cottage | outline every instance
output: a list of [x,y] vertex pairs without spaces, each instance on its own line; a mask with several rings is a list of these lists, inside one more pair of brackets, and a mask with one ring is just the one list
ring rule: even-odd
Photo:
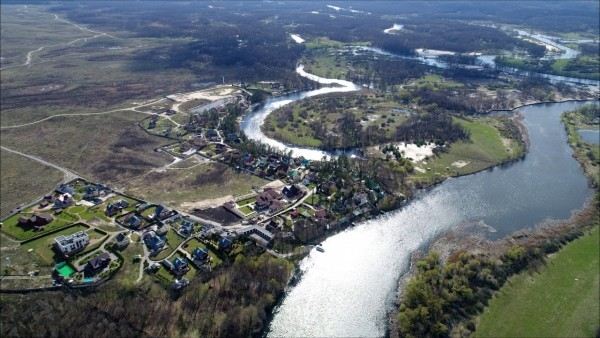
[[189,269],[189,265],[185,259],[180,257],[176,257],[172,263],[172,272],[177,275],[182,275],[186,273]]
[[220,251],[224,251],[226,252],[230,250],[233,244],[231,240],[225,237],[223,237],[219,240],[218,244],[218,248]]
[[164,247],[165,243],[166,242],[153,231],[147,231],[143,236],[143,240],[146,245],[148,249],[155,253],[159,251]]
[[72,194],[68,193],[63,193],[65,194],[60,194],[55,198],[53,207],[52,208],[56,210],[57,209],[64,209],[73,204],[74,202],[73,197],[72,199]]
[[289,199],[293,199],[297,197],[302,191],[296,184],[293,185],[284,187],[282,191],[283,195],[284,195]]
[[61,184],[56,190],[57,193],[62,194],[68,194],[73,195],[75,191],[72,185],[68,184]]
[[62,235],[55,238],[54,242],[55,246],[59,252],[66,256],[79,251],[83,250],[89,243],[89,238],[88,234],[84,231],[79,231],[79,232],[66,236]]
[[194,223],[188,220],[183,220],[181,223],[179,230],[179,234],[180,234],[185,237],[189,237],[193,232],[194,227]]
[[19,217],[18,221],[18,225],[26,229],[32,228],[39,229],[48,224],[53,220],[52,216],[47,214],[34,214],[28,218],[24,217]]
[[282,198],[281,194],[273,189],[271,188],[266,188],[265,190],[256,197],[255,209],[259,211],[262,210],[268,209],[272,202],[274,201],[281,200]]
[[205,248],[195,248],[192,253],[192,258],[195,263],[200,265],[207,261],[209,257],[209,253],[207,249]]
[[125,221],[125,224],[130,227],[136,229],[140,227],[142,223],[142,218],[135,214],[132,214],[128,216]]
[[129,242],[129,240],[128,236],[126,236],[124,232],[120,232],[115,238],[115,245],[119,250],[123,250],[124,249],[128,246]]
[[107,252],[104,252],[99,255],[89,260],[84,269],[85,275],[87,276],[91,276],[97,273],[107,267],[111,261],[110,256]]

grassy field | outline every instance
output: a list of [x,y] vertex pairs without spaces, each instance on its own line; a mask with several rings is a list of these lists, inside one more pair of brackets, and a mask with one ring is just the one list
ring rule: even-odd
[[2,225],[2,231],[18,240],[26,240],[40,235],[47,232],[60,228],[69,224],[77,222],[78,218],[77,217],[66,212],[63,212],[58,215],[52,215],[53,219],[49,224],[45,225],[41,231],[34,231],[29,229],[25,229],[18,225],[18,220],[20,216],[29,217],[32,213],[18,213],[6,219]]
[[143,244],[140,242],[130,242],[126,249],[120,252],[124,259],[122,268],[118,272],[115,276],[115,280],[119,281],[122,285],[126,286],[130,286],[134,285],[138,277],[140,262],[134,262],[133,260],[136,255],[143,255]]
[[523,273],[511,278],[492,301],[481,317],[474,337],[591,337],[596,335],[599,327],[599,307],[600,246],[599,227],[596,226],[589,234],[569,244],[549,259],[547,264],[537,274]]
[[3,130],[0,137],[2,144],[26,153],[38,156],[55,164],[66,167],[94,180],[118,185],[144,173],[151,169],[165,164],[170,160],[166,155],[154,152],[155,148],[165,143],[164,139],[148,135],[135,124],[146,115],[133,112],[121,112],[106,116],[68,117],[59,117],[40,124],[14,129]]
[[253,187],[263,186],[267,181],[252,175],[236,172],[224,164],[216,163],[203,163],[189,169],[179,170],[167,170],[163,172],[154,172],[131,181],[129,192],[137,196],[153,201],[159,201],[171,207],[180,207],[186,202],[195,202],[207,199],[212,199],[232,195],[243,195],[251,192]]
[[37,255],[39,259],[44,265],[49,266],[54,265],[57,259],[55,252],[51,249],[55,238],[61,235],[67,235],[75,233],[84,230],[89,229],[85,226],[81,225],[76,225],[50,235],[41,238],[22,245],[23,251],[27,251],[31,248],[36,255]]
[[[207,248],[207,246],[203,243],[194,238],[185,244],[184,249],[191,255],[195,248]],[[222,261],[218,256],[213,250],[208,249],[209,251],[209,255],[211,259],[211,264],[212,268],[214,268],[222,263]]]
[[325,132],[334,135],[338,138],[344,134],[340,122],[346,113],[351,112],[362,128],[377,127],[377,132],[383,134],[389,139],[393,138],[397,127],[406,121],[409,111],[404,109],[390,98],[384,96],[344,94],[302,100],[280,109],[269,115],[262,128],[265,133],[270,136],[288,143],[312,147],[322,147],[325,135],[318,135],[315,129],[315,123],[323,127]]
[[28,203],[35,199],[52,190],[63,178],[63,174],[56,169],[39,164],[39,163],[18,155],[2,150],[0,153],[0,170],[1,174],[0,185],[0,215],[6,215],[11,210],[24,203]]
[[470,139],[466,141],[459,141],[454,143],[449,147],[448,151],[425,162],[418,163],[415,167],[418,168],[411,177],[414,181],[425,182],[432,182],[450,176],[456,176],[463,175],[479,171],[510,159],[520,156],[524,150],[520,144],[514,140],[507,139],[503,137],[497,127],[499,122],[492,118],[482,118],[470,120],[455,118],[455,121],[465,128],[470,134]]

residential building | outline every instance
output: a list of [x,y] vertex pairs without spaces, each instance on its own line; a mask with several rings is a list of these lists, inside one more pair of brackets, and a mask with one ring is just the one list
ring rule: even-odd
[[144,232],[143,239],[144,243],[145,243],[149,250],[150,250],[155,253],[159,251],[164,247],[165,243],[166,242],[153,231],[149,231],[145,233]]
[[95,274],[107,267],[111,261],[110,256],[107,252],[104,252],[99,255],[89,260],[84,269],[85,274],[86,276],[90,276]]
[[55,246],[62,254],[66,256],[79,251],[89,244],[89,235],[84,231],[79,231],[79,232],[66,236],[62,235],[55,238]]
[[26,229],[32,228],[39,229],[48,224],[54,220],[52,216],[48,214],[34,214],[28,218],[24,217],[19,217],[18,221],[18,225]]

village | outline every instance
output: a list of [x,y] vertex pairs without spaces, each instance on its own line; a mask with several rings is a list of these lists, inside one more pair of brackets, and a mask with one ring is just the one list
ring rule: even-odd
[[[154,106],[152,115],[139,123],[146,131],[178,141],[160,149],[174,157],[174,163],[195,156],[229,165],[237,171],[267,179],[273,183],[258,190],[211,208],[195,209],[189,213],[125,194],[100,183],[94,183],[81,178],[62,184],[39,200],[18,209],[2,221],[0,230],[20,245],[22,251],[39,259],[31,270],[22,272],[35,279],[43,275],[36,266],[52,267],[51,276],[35,287],[83,287],[97,285],[107,280],[127,262],[138,267],[136,282],[142,279],[142,272],[150,275],[167,288],[178,290],[184,288],[194,276],[217,269],[221,265],[234,260],[236,255],[249,251],[265,251],[282,258],[305,254],[329,233],[345,228],[358,220],[380,213],[377,203],[387,194],[374,179],[357,170],[351,170],[341,175],[336,164],[297,158],[249,143],[236,129],[241,115],[250,108],[249,91],[233,86],[220,86],[213,89],[192,93],[171,95]],[[131,242],[142,244],[143,252],[133,255],[124,253]],[[227,120],[234,118],[233,129]]]

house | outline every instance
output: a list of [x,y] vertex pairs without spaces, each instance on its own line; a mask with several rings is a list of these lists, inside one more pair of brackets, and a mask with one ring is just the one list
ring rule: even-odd
[[64,209],[73,204],[74,202],[73,197],[72,199],[72,194],[68,193],[62,193],[57,196],[54,201],[54,205],[53,205],[52,209]]
[[273,240],[274,236],[271,232],[257,225],[252,225],[245,228],[236,231],[239,236],[247,236],[261,246],[268,247]]
[[79,251],[85,248],[89,243],[89,238],[88,234],[84,231],[79,231],[79,232],[66,236],[62,235],[55,238],[54,241],[55,246],[62,254],[66,256]]
[[72,185],[68,184],[61,184],[55,191],[60,194],[68,194],[73,195],[75,191]]
[[128,246],[129,242],[129,240],[128,236],[126,236],[124,232],[120,232],[115,238],[115,245],[119,250],[123,250],[124,249]]
[[269,206],[269,213],[272,214],[273,214],[283,209],[285,205],[282,201],[278,200],[273,200]]
[[187,286],[189,283],[189,282],[186,278],[182,278],[180,279],[175,279],[171,286],[173,290],[180,290]]
[[207,261],[209,257],[208,249],[204,248],[195,248],[192,253],[192,258],[195,263],[199,265],[200,265]]
[[111,261],[110,256],[107,252],[104,252],[99,255],[89,260],[84,269],[84,272],[86,276],[91,276],[102,270],[108,266],[110,262]]
[[183,220],[181,223],[179,230],[179,234],[185,237],[189,237],[193,232],[194,228],[194,223],[188,220]]
[[271,188],[266,188],[264,191],[259,194],[256,198],[255,209],[259,211],[262,210],[268,209],[272,202],[277,200],[281,200],[282,199],[282,195],[278,192]]
[[126,225],[132,228],[138,228],[140,227],[142,223],[142,218],[135,214],[132,214],[127,217],[126,216],[125,223]]
[[48,224],[53,220],[52,216],[48,214],[34,214],[28,218],[24,217],[19,217],[18,221],[18,225],[26,229],[34,228],[35,229],[39,229]]
[[149,250],[150,250],[154,253],[158,252],[159,251],[164,247],[165,243],[166,242],[153,231],[149,231],[145,233],[144,232],[143,239],[144,243],[145,243]]
[[289,199],[293,199],[297,197],[302,191],[296,184],[293,185],[284,187],[282,191],[283,195],[284,195]]
[[172,263],[172,267],[171,271],[175,274],[178,275],[182,275],[186,273],[190,269],[186,259],[180,257],[176,257],[173,261]]
[[233,244],[231,240],[225,237],[223,237],[219,240],[218,245],[218,249],[221,251],[225,251],[225,252],[230,250]]
[[166,235],[169,229],[170,228],[166,225],[164,224],[160,224],[157,226],[155,226],[155,231],[158,236],[162,236]]

